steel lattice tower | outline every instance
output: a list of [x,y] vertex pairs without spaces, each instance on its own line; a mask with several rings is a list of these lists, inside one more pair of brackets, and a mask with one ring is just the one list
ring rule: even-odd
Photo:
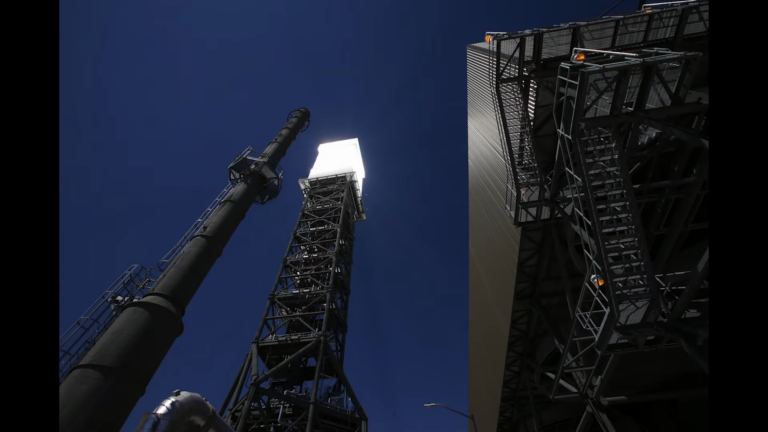
[[285,431],[290,430],[367,432],[367,417],[352,389],[343,369],[356,221],[366,220],[357,175],[353,172],[299,180],[305,199],[298,220],[252,345],[219,413],[236,431]]

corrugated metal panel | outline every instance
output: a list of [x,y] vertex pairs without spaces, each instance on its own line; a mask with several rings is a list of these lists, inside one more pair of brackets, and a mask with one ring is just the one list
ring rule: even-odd
[[[478,430],[496,431],[504,368],[520,237],[506,208],[506,196],[508,175],[496,121],[486,45],[479,44],[468,48],[467,60],[468,145],[469,181],[469,278],[470,282],[469,305],[469,374],[470,412],[475,416]],[[485,49],[485,53],[479,52],[475,47]]]

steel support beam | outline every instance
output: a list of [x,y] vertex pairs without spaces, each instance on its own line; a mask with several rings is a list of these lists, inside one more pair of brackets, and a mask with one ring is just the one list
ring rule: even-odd
[[584,411],[576,429],[576,432],[586,432],[591,424],[593,417],[592,413],[588,407]]
[[232,408],[233,408],[238,398],[235,394],[236,390],[240,390],[243,385],[248,367],[250,364],[250,358],[251,352],[249,351],[244,360],[240,370],[230,390],[224,400],[220,409],[219,414],[222,418],[225,417],[227,406],[232,399]]
[[702,388],[697,388],[682,390],[662,392],[641,394],[626,396],[616,396],[600,398],[601,405],[608,406],[623,404],[640,403],[653,401],[679,399],[694,398],[704,396],[708,394],[708,390],[707,386]]
[[643,112],[641,117],[637,112],[611,115],[592,118],[586,118],[579,121],[587,128],[608,127],[620,123],[633,123],[642,120],[656,120],[665,118],[697,113],[708,112],[709,104],[691,103],[686,103],[680,105],[670,106],[648,109]]
[[604,411],[595,404],[592,400],[588,400],[588,404],[590,409],[593,414],[595,419],[603,432],[617,432],[613,424],[608,417]]
[[644,123],[654,128],[668,133],[673,136],[691,144],[695,146],[709,148],[709,140],[701,137],[694,131],[688,130],[659,119],[640,113],[635,113],[635,116]]
[[[704,151],[700,156],[694,175],[694,181],[682,202],[676,210],[669,233],[665,235],[661,248],[654,261],[654,269],[657,274],[664,274],[668,261],[687,220],[690,216],[691,210],[698,196],[700,190],[704,183],[708,178],[708,151]],[[686,161],[682,161],[677,170],[681,172]]]
[[331,360],[330,361],[333,370],[337,373],[339,378],[347,391],[347,392],[355,405],[356,409],[362,418],[367,418],[367,414],[365,412],[362,408],[361,404],[354,391],[349,380],[344,372],[343,367],[339,361],[334,355],[330,355],[326,357]]
[[695,269],[694,274],[686,286],[685,290],[676,302],[669,317],[670,320],[676,320],[681,318],[691,301],[695,297],[698,290],[702,285],[703,282],[708,275],[709,265],[709,259],[708,252],[709,248],[707,248]]

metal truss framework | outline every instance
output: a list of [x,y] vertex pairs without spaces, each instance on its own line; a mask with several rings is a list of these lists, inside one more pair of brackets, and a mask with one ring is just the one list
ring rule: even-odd
[[551,98],[555,89],[551,78],[557,76],[557,64],[570,58],[575,48],[607,50],[628,50],[652,46],[661,46],[676,50],[687,40],[706,36],[709,26],[709,5],[705,1],[669,8],[645,11],[624,16],[608,17],[593,22],[573,22],[511,34],[497,35],[488,47],[493,96],[498,108],[497,112],[503,149],[510,161],[508,168],[513,174],[513,187],[508,191],[507,204],[516,223],[520,226],[540,221],[556,215],[548,211],[546,185],[550,181],[551,162],[542,160],[542,150],[534,148],[533,141],[542,141],[540,133],[551,119],[553,104],[537,104],[537,99],[541,99],[540,92]]
[[366,432],[367,418],[343,370],[355,228],[355,223],[366,218],[354,174],[300,180],[305,197],[302,210],[250,350],[219,412],[237,431],[255,430],[276,431],[323,431]]
[[[536,428],[540,426],[536,414],[537,409],[550,403],[549,393],[554,383],[554,367],[544,368],[532,359],[536,341],[548,335],[553,335],[557,344],[562,346],[562,337],[547,309],[561,300],[570,301],[568,290],[574,281],[573,272],[566,270],[567,263],[558,238],[558,226],[563,220],[558,220],[533,226],[521,231],[521,242],[517,272],[516,290],[508,339],[508,351],[502,388],[502,400],[515,403],[502,403],[499,408],[499,430],[517,430],[525,419],[531,418]],[[559,270],[559,277],[547,280],[554,262]],[[552,296],[552,286],[558,293],[566,290],[566,296]],[[543,289],[546,285],[550,289]]]
[[[679,253],[685,241],[707,230],[708,162],[708,105],[689,101],[690,83],[699,54],[667,51],[682,46],[685,39],[706,35],[708,28],[708,4],[696,3],[585,23],[575,23],[497,37],[489,49],[489,62],[501,139],[511,173],[508,206],[522,237],[498,427],[498,431],[516,431],[523,427],[541,430],[536,410],[558,400],[580,399],[588,406],[576,430],[586,431],[593,418],[602,430],[614,430],[603,409],[609,402],[602,394],[620,355],[648,349],[683,348],[708,374],[708,362],[700,344],[708,338],[708,247],[693,268],[671,268],[671,258]],[[551,258],[558,226],[568,226],[576,233],[583,251],[582,282],[568,285],[569,274],[560,271],[572,323],[564,336],[541,305],[542,264]],[[542,337],[553,337],[561,355],[541,365],[532,360],[533,343]],[[582,64],[567,61],[580,48],[587,48],[588,59]],[[588,53],[589,49],[631,52],[627,57]],[[659,175],[661,165],[673,166],[671,175]],[[555,129],[556,136],[545,136],[547,129]],[[668,49],[649,50],[650,43]]]
[[248,147],[229,165],[229,180],[225,187],[168,253],[156,263],[155,267],[145,267],[135,264],[130,266],[60,337],[59,380],[63,382],[70,370],[78,364],[124,309],[126,305],[139,300],[152,291],[154,283],[163,273],[171,262],[177,257],[188,243],[203,230],[204,225],[243,177],[255,173],[266,177],[267,185],[255,202],[264,204],[273,199],[279,194],[282,182],[282,170],[270,162],[265,156],[255,157],[253,148]]
[[[599,384],[613,353],[669,346],[682,336],[668,320],[657,321],[662,313],[671,314],[670,304],[661,297],[655,274],[665,263],[665,259],[656,255],[656,267],[652,264],[641,214],[636,201],[627,153],[639,149],[644,143],[638,141],[643,114],[650,109],[671,106],[675,100],[680,104],[687,92],[686,81],[699,54],[645,50],[640,57],[602,64],[562,63],[556,91],[563,99],[555,107],[560,145],[558,151],[562,165],[556,166],[555,172],[563,172],[567,182],[562,191],[571,201],[568,207],[571,218],[577,221],[587,269],[587,273],[575,307],[575,318],[556,375],[556,381],[570,374],[580,394],[591,399],[600,394]],[[642,114],[633,121],[618,121],[608,127],[590,126],[589,119],[621,114],[625,111]],[[706,171],[700,168],[691,178],[695,181],[706,181]],[[576,341],[585,341],[587,345],[575,355],[571,353]],[[563,395],[561,387],[553,387],[552,396]],[[655,101],[650,99],[654,90],[661,90]]]

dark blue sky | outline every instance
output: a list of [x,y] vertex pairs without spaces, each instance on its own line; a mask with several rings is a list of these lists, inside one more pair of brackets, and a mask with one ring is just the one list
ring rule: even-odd
[[[358,225],[345,369],[370,418],[372,431],[466,431],[466,421],[446,410],[422,408],[423,403],[440,402],[466,412],[468,404],[468,292],[466,44],[482,41],[485,31],[518,30],[595,17],[613,4],[615,0],[583,1],[225,1],[150,1],[60,1],[60,332],[67,328],[130,263],[152,265],[170,249],[227,182],[227,164],[248,145],[260,152],[284,125],[288,112],[303,105],[311,110],[312,122],[282,160],[286,181],[280,198],[266,206],[252,208],[187,310],[184,334],[178,339],[122,430],[133,431],[142,415],[177,388],[200,393],[218,407],[229,388],[255,332],[303,200],[296,180],[308,174],[319,143],[359,137],[366,167],[365,200],[369,220]],[[617,11],[632,10],[638,2],[630,0]]]

